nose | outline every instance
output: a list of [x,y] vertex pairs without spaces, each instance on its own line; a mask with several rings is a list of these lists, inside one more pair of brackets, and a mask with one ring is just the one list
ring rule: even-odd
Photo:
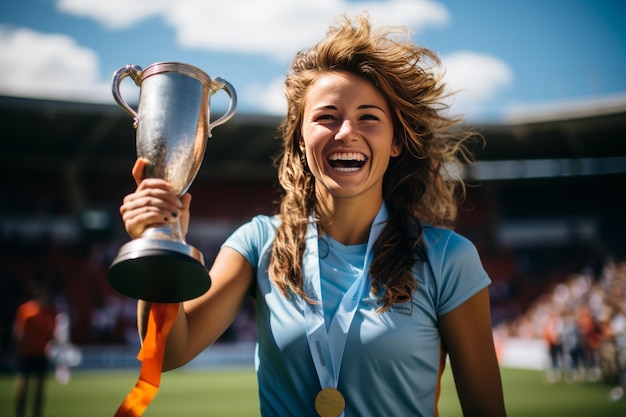
[[335,140],[348,140],[356,136],[356,129],[354,123],[350,120],[347,119],[342,121],[338,131],[335,135]]

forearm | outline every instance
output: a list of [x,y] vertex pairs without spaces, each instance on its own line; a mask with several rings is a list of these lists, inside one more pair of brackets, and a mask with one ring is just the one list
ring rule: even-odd
[[[253,277],[253,268],[244,257],[234,250],[227,248],[219,252],[211,269],[212,284],[210,290],[202,296],[179,304],[178,313],[174,323],[169,333],[163,363],[163,370],[173,369],[184,365],[217,340],[233,322],[245,300]],[[141,300],[138,304],[138,328],[141,339],[145,338],[150,309],[149,303]]]
[[493,342],[489,308],[488,289],[483,289],[460,306],[440,318],[439,324],[442,338],[448,351],[460,402],[465,416],[498,417],[506,417],[500,373]]
[[[163,362],[162,370],[165,371],[173,369],[183,365],[187,362],[187,325],[185,313],[180,302],[177,315],[168,335]],[[152,303],[143,300],[139,300],[137,306],[137,324],[139,336],[142,346],[146,336]]]

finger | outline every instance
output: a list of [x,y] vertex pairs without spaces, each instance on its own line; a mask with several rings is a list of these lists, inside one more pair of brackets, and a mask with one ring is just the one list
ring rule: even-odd
[[[124,198],[124,202],[120,208],[120,212],[123,216],[127,213],[135,214],[139,214],[147,212],[161,213],[163,217],[176,217],[180,215],[183,209],[181,201],[172,193],[167,190],[152,188],[146,190],[142,190],[128,195]],[[149,208],[149,210],[144,209]]]
[[186,193],[179,199],[180,201],[182,206],[181,208],[185,209],[190,207],[192,196],[190,193]]
[[158,189],[165,190],[172,193],[172,184],[162,179],[156,178],[145,178],[138,184],[136,192],[137,191],[153,189]]
[[[182,207],[182,203],[176,194],[174,194],[172,188],[172,184],[164,180],[156,178],[147,178],[140,182],[135,192],[128,195],[124,198],[124,204],[143,199],[143,202],[147,204],[156,204],[158,199],[164,200],[168,204],[174,205],[178,207]],[[146,199],[146,197],[151,197],[151,199]]]
[[147,206],[136,209],[127,211],[122,216],[127,233],[133,238],[141,236],[147,228],[161,226],[167,223],[167,219],[159,209]]
[[182,231],[186,235],[188,228],[189,221],[190,215],[190,206],[192,197],[190,193],[185,193],[180,199],[182,206],[179,213],[180,226]]
[[144,158],[138,158],[135,162],[131,172],[133,177],[135,180],[137,185],[138,185],[144,180],[145,176],[145,170],[148,165],[149,165],[149,161]]

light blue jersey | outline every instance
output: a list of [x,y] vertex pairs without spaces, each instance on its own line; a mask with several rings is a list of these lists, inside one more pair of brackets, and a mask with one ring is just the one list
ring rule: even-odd
[[[425,226],[423,237],[428,261],[416,265],[413,270],[419,284],[411,301],[393,306],[384,313],[378,313],[379,301],[371,292],[361,299],[348,334],[337,387],[346,400],[345,417],[382,416],[436,416],[437,392],[446,359],[437,326],[438,317],[456,308],[491,282],[483,267],[475,247],[468,239],[448,229]],[[286,298],[270,281],[267,273],[272,245],[279,222],[276,217],[258,216],[239,228],[223,245],[241,253],[256,270],[256,299],[258,338],[255,363],[259,385],[261,415],[265,417],[316,416],[314,400],[321,388],[307,340],[302,300]],[[325,322],[330,323],[343,294],[361,272],[367,245],[344,245],[324,235],[319,242],[321,285]]]

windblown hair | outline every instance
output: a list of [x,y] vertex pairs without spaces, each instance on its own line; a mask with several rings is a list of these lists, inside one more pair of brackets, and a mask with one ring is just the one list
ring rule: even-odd
[[386,311],[392,304],[409,301],[418,284],[412,272],[414,263],[425,260],[421,242],[424,223],[452,228],[457,212],[457,199],[465,194],[465,185],[457,173],[460,163],[472,161],[467,142],[476,135],[455,127],[463,120],[445,116],[447,92],[441,78],[434,70],[441,63],[435,53],[410,42],[408,28],[386,27],[373,30],[366,12],[356,18],[356,26],[345,14],[338,27],[331,28],[324,39],[310,49],[301,51],[296,55],[288,72],[285,84],[288,112],[279,129],[283,140],[283,147],[276,159],[280,184],[283,190],[279,213],[281,221],[272,250],[269,271],[270,278],[287,297],[294,293],[312,303],[303,287],[302,259],[309,216],[321,214],[316,212],[315,181],[305,162],[304,152],[300,145],[303,114],[307,90],[320,76],[329,72],[345,71],[367,79],[386,97],[392,113],[395,141],[402,146],[401,154],[391,160],[383,180],[383,196],[389,212],[388,222],[374,246],[374,256],[370,269],[373,292],[380,297],[381,311]]

